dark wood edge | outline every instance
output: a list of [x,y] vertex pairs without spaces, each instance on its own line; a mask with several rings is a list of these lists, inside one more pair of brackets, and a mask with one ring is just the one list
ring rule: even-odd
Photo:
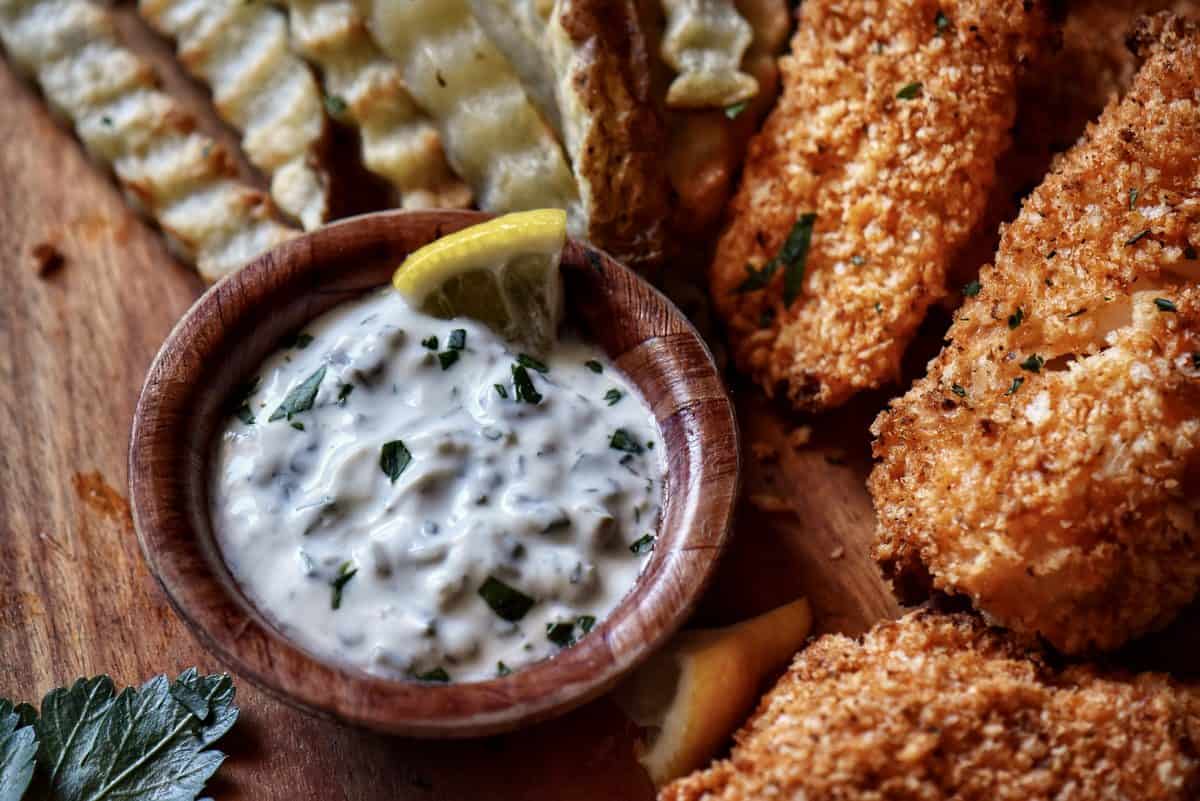
[[564,252],[563,269],[571,320],[606,350],[640,387],[656,413],[668,457],[668,479],[659,544],[638,584],[594,633],[553,658],[495,680],[442,686],[384,679],[321,662],[282,637],[248,602],[219,558],[208,521],[206,480],[209,451],[231,391],[261,363],[282,337],[338,302],[385,282],[406,253],[434,238],[485,218],[477,212],[395,212],[354,217],[287,243],[210,288],[175,326],[150,368],[135,413],[129,456],[131,499],[138,538],[147,563],[172,604],[203,644],[230,668],[273,695],[309,711],[386,732],[429,737],[479,736],[507,730],[561,713],[602,693],[668,638],[685,621],[710,579],[730,533],[740,471],[740,451],[734,410],[709,351],[685,317],[658,291],[603,253],[572,242]]

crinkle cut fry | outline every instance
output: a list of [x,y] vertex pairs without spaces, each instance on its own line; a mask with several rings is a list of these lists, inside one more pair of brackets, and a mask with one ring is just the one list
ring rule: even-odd
[[928,374],[876,421],[875,455],[880,460],[869,482],[880,521],[876,556],[902,584],[923,584],[970,597],[977,607],[1008,627],[1072,653],[1110,649],[1169,622],[1200,590],[1200,263],[1200,35],[1195,26],[1164,14],[1144,21],[1137,38],[1149,56],[1122,102],[1114,102],[1026,201],[1021,214],[1005,231],[994,267],[983,269],[979,294],[965,303],[949,333],[950,343],[930,365]]
[[1000,632],[967,615],[941,615],[921,611],[878,625],[858,642],[840,635],[826,635],[802,652],[736,737],[730,757],[664,788],[659,801],[952,801],[1186,801],[1200,794],[1200,694],[1159,674],[1111,675],[1084,666],[1055,671]]
[[232,157],[220,145],[196,130],[195,121],[170,97],[158,89],[152,68],[122,44],[108,10],[85,0],[0,0],[0,36],[11,59],[36,78],[51,106],[71,122],[79,138],[94,157],[112,169],[130,201],[159,224],[181,257],[196,264],[202,276],[212,282],[255,256],[298,233],[274,219],[272,205],[262,193],[240,181]]
[[[750,149],[741,186],[734,199],[711,271],[711,289],[717,308],[727,323],[736,361],[770,394],[784,394],[798,409],[819,410],[835,406],[861,391],[897,379],[901,357],[930,305],[946,293],[946,269],[983,214],[997,157],[1004,151],[1015,112],[1016,83],[1022,64],[1042,47],[1047,28],[1041,7],[1018,0],[938,2],[934,0],[810,0],[802,5],[791,55],[781,61],[784,89],[780,101]],[[815,213],[815,229],[807,259],[793,260],[791,271],[774,261],[799,218]],[[790,274],[803,289],[788,306],[784,285]]]

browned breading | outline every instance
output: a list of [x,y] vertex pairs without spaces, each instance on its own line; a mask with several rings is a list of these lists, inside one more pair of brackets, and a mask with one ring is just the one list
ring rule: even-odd
[[824,637],[801,653],[738,736],[730,758],[664,788],[659,801],[825,801],[835,799],[862,801],[1038,801],[1193,800],[1200,791],[1200,695],[1160,675],[1117,676],[1078,666],[1058,673],[973,617],[917,612],[874,628],[860,643],[840,635]]
[[[741,187],[731,204],[731,221],[719,240],[710,283],[718,310],[726,320],[738,363],[770,393],[784,393],[799,408],[821,409],[842,403],[857,391],[883,384],[897,377],[901,355],[931,304],[944,295],[947,267],[981,216],[1015,112],[1016,83],[1021,64],[1041,46],[1046,28],[1041,10],[1021,1],[935,0],[810,0],[803,4],[791,55],[782,60],[784,95],[750,150]],[[772,263],[800,216],[817,214],[802,290],[789,308],[784,305],[786,268],[778,268],[764,291],[739,291],[750,273]]]
[[995,266],[983,269],[981,291],[960,309],[944,350],[930,365],[929,373],[875,422],[877,465],[870,482],[880,522],[876,554],[890,574],[931,579],[935,588],[966,595],[993,619],[1026,634],[1039,634],[1066,652],[1108,649],[1167,622],[1200,590],[1200,263],[1200,32],[1163,16],[1155,19],[1166,31],[1122,102],[1112,105],[1026,202],[1020,217],[1005,231]]

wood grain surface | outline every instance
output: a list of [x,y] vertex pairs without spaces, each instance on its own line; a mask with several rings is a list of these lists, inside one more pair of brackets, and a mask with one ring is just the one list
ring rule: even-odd
[[[126,210],[116,189],[88,162],[75,140],[52,120],[37,97],[0,60],[0,696],[37,701],[45,691],[81,676],[107,672],[122,684],[195,665],[207,671],[220,669],[173,614],[140,557],[126,498],[126,449],[135,400],[155,350],[202,289],[198,277],[172,260],[156,233]],[[609,700],[603,698],[559,719],[519,733],[470,742],[431,743],[367,734],[316,719],[278,703],[239,680],[240,722],[221,746],[230,756],[208,794],[221,801],[320,799],[497,799],[651,799],[654,791],[634,758],[635,730]],[[867,557],[873,518],[864,482],[869,466],[867,425],[887,396],[862,397],[846,410],[817,420],[792,418],[765,402],[756,391],[734,387],[744,446],[743,496],[733,544],[694,621],[713,625],[740,619],[805,594],[812,600],[818,631],[858,632],[899,610]],[[1184,622],[1121,655],[1127,663],[1196,673],[1200,660],[1198,615],[1194,611]],[[62,265],[41,276],[32,253],[44,243],[62,252]],[[168,83],[198,105],[204,96],[180,77],[168,74]],[[813,426],[812,443],[793,448],[793,431],[804,423]],[[150,41],[143,49],[163,55],[165,49]]]

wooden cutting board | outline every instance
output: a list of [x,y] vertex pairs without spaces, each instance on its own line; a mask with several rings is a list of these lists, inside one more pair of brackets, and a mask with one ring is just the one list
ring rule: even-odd
[[[36,702],[45,691],[87,674],[108,673],[123,685],[195,665],[208,672],[222,669],[182,627],[143,564],[132,528],[126,490],[126,449],[133,407],[146,369],[169,328],[204,288],[197,277],[170,257],[157,234],[127,210],[114,186],[87,160],[78,144],[50,117],[40,99],[0,61],[0,696]],[[452,743],[417,742],[362,733],[307,716],[263,695],[245,681],[237,681],[241,720],[221,746],[230,756],[208,793],[221,801],[319,799],[651,799],[654,792],[634,757],[635,730],[606,698],[532,730],[481,741]],[[899,611],[867,555],[874,520],[864,484],[869,465],[867,425],[886,400],[886,393],[858,400],[851,408],[815,421],[788,417],[748,388],[736,391],[746,450],[745,494],[734,544],[695,619],[700,624],[729,623],[805,594],[813,601],[818,631],[858,632]],[[1199,664],[1197,627],[1189,623],[1135,650],[1130,659],[1187,670]],[[44,242],[62,252],[63,264],[48,275],[39,275],[31,252]],[[792,430],[807,422],[818,431],[812,443],[798,450],[788,443]],[[168,76],[173,87],[199,105],[204,96],[185,81]],[[163,47],[147,39],[144,47],[162,58]]]

